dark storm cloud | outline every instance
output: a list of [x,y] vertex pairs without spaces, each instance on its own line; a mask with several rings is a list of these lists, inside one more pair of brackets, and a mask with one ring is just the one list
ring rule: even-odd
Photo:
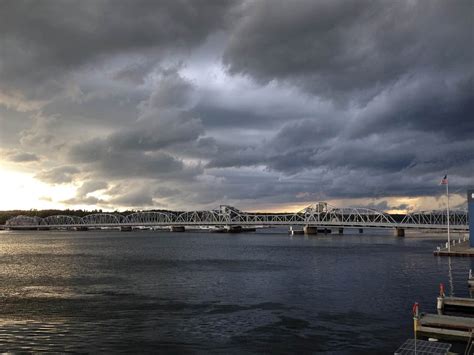
[[[441,175],[449,172],[455,193],[472,184],[474,140],[472,2],[466,0],[442,1],[309,0],[245,1],[49,1],[3,1],[0,5],[0,130],[1,150],[19,153],[15,161],[24,161],[39,156],[37,178],[49,183],[80,183],[75,197],[63,203],[105,206],[211,208],[225,202],[242,207],[354,197],[368,199],[366,206],[382,209],[407,207],[389,201],[393,196],[430,196],[442,194],[437,184]],[[375,196],[385,200],[370,203]]]
[[147,151],[160,149],[176,143],[192,141],[196,140],[203,131],[200,120],[194,118],[181,115],[173,115],[157,120],[137,121],[135,125],[125,130],[122,130],[109,136],[104,143],[111,149],[118,150],[140,150]]
[[105,201],[93,196],[85,196],[81,197],[75,197],[65,200],[59,202],[61,202],[68,205],[91,205],[89,206],[99,205],[103,204]]
[[171,188],[163,186],[156,189],[156,192],[158,196],[163,197],[169,197],[174,196],[180,193],[180,190],[175,188]]
[[135,90],[129,91],[108,89],[103,87],[89,88],[85,87],[86,94],[79,94],[77,98],[63,97],[57,97],[45,105],[42,109],[43,116],[60,116],[62,121],[67,121],[68,127],[86,127],[90,125],[108,129],[110,124],[119,125],[129,122],[131,117],[135,117],[137,113],[137,105],[147,97],[147,93],[142,91]]
[[173,67],[168,69],[163,69],[159,72],[160,76],[157,85],[147,101],[143,102],[141,108],[145,111],[153,111],[155,109],[179,109],[187,105],[191,97],[193,89],[192,84],[181,76],[178,72],[179,67]]
[[128,81],[134,84],[140,85],[144,83],[144,79],[147,74],[152,70],[154,63],[152,62],[140,62],[138,63],[134,63],[126,66],[115,73],[113,77],[114,79]]
[[126,182],[122,182],[107,190],[106,193],[112,197],[111,199],[104,203],[104,205],[114,206],[115,205],[126,206],[129,208],[137,208],[153,206],[155,208],[164,208],[167,206],[159,199],[160,195],[157,191],[165,187],[157,188],[156,185],[150,180],[140,180],[139,183],[127,181]]
[[62,166],[48,170],[44,170],[36,174],[36,178],[44,182],[54,184],[60,184],[72,182],[74,178],[74,176],[81,172],[79,169],[73,166]]
[[86,170],[97,174],[102,177],[118,179],[147,177],[150,178],[159,178],[182,179],[191,178],[202,171],[200,167],[188,167],[180,159],[161,151],[149,153],[133,150],[120,150],[114,151],[113,147],[110,147],[98,141],[84,143],[72,147],[70,155],[71,160],[78,163],[86,164]]
[[152,191],[148,188],[142,189],[144,188],[133,191],[127,191],[112,199],[109,202],[113,204],[124,206],[149,206],[153,205]]
[[[457,188],[462,190],[472,178],[474,162],[474,140],[450,142],[430,133],[400,132],[374,134],[370,137],[363,139],[348,139],[338,136],[327,139],[316,134],[311,135],[312,130],[307,123],[284,127],[271,141],[249,149],[233,150],[229,149],[225,155],[220,155],[209,163],[208,168],[252,167],[261,166],[278,174],[284,174],[291,183],[283,184],[276,176],[272,181],[271,186],[279,186],[288,193],[293,193],[293,200],[298,191],[304,191],[314,193],[319,191],[325,198],[365,197],[370,196],[384,197],[403,194],[409,196],[426,196],[441,193],[437,186],[440,174],[450,171]],[[289,132],[288,137],[282,138],[285,132]]]
[[207,165],[211,167],[222,167],[263,165],[280,172],[291,174],[320,167],[330,169],[342,167],[352,169],[367,168],[384,172],[397,171],[411,166],[416,158],[416,153],[405,145],[405,140],[397,135],[385,134],[376,135],[366,139],[356,139],[350,140],[340,136],[343,131],[335,121],[302,120],[292,124],[284,125],[274,137],[267,142],[256,146],[239,149],[228,148],[225,154],[220,154]]
[[85,64],[104,58],[105,56],[136,51],[153,49],[157,59],[174,50],[186,50],[204,40],[210,32],[222,26],[226,19],[226,14],[231,4],[227,1],[210,2],[206,1],[106,1],[44,1],[40,2],[7,0],[0,3],[0,25],[2,56],[0,68],[0,79],[2,86],[10,91],[21,89],[30,98],[48,96],[62,87],[62,83],[58,81],[58,77]]
[[385,130],[396,131],[403,135],[404,131],[411,131],[432,132],[450,139],[462,139],[471,138],[474,131],[474,83],[474,73],[472,69],[460,76],[441,76],[434,74],[428,78],[421,76],[415,76],[409,81],[402,81],[397,85],[390,88],[382,95],[361,111],[358,118],[347,129],[347,138],[360,138],[375,132],[381,132]]
[[191,166],[184,164],[181,158],[171,154],[168,150],[173,146],[182,143],[195,142],[203,133],[203,128],[200,120],[191,115],[185,108],[188,104],[190,99],[191,85],[177,74],[176,69],[163,71],[148,99],[141,102],[139,106],[140,112],[138,119],[104,137],[98,137],[80,142],[72,146],[68,155],[74,162],[89,164],[88,168],[102,176],[118,178],[126,178],[135,177],[188,179],[200,173],[202,169],[199,165]]
[[319,1],[303,0],[291,2],[282,0],[249,2],[225,52],[224,59],[232,73],[248,74],[260,81],[285,80],[302,87],[311,92],[334,101],[366,101],[401,78],[420,72],[445,72],[471,70],[474,56],[472,44],[472,2],[468,0],[444,1],[401,1],[391,2],[367,0],[337,1]]
[[81,186],[76,190],[76,196],[72,198],[66,200],[60,201],[63,203],[69,205],[107,205],[107,202],[101,199],[96,197],[88,194],[98,191],[104,190],[108,188],[108,183],[103,181],[93,180],[89,180],[84,182],[83,182]]
[[32,162],[40,160],[38,159],[40,158],[36,155],[32,153],[24,152],[17,152],[10,155],[9,154],[9,159],[14,162],[22,163],[25,162]]
[[107,183],[103,181],[98,181],[90,180],[85,182],[84,182],[81,186],[77,191],[77,195],[81,196],[85,196],[90,193],[105,189],[109,186],[108,185]]
[[[236,110],[228,108],[216,107],[217,106],[203,103],[196,106],[193,110],[196,114],[203,118],[203,123],[210,127],[226,127],[240,125],[265,128],[277,119],[277,117],[271,117],[242,109]],[[286,118],[280,118],[283,122]]]
[[[436,194],[434,186],[425,187],[426,180],[433,181],[439,172],[452,171],[454,181],[465,183],[473,173],[472,135],[474,131],[473,82],[473,48],[466,43],[472,43],[472,4],[466,1],[444,2],[343,2],[335,1],[321,2],[301,1],[291,2],[249,2],[225,52],[224,60],[232,74],[244,74],[263,84],[273,81],[285,82],[341,105],[327,117],[316,112],[312,117],[286,123],[270,141],[229,151],[228,159],[219,156],[211,160],[209,167],[260,166],[295,176],[315,171],[315,181],[319,179],[318,169],[322,169],[329,180],[324,189],[329,196],[364,196],[397,194],[398,190],[410,196]],[[366,186],[359,186],[358,180],[366,182]]]

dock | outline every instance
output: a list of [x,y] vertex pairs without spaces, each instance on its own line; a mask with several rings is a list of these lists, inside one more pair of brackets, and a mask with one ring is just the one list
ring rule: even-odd
[[469,270],[468,282],[468,286],[470,289],[470,291],[472,291],[474,287],[474,276],[472,272],[472,269]]
[[[414,330],[417,337],[422,337],[447,340],[452,341],[463,341],[467,342],[470,348],[474,343],[474,298],[450,297],[445,295],[444,285],[440,283],[440,291],[437,300],[436,308],[439,314],[432,314],[420,313],[418,303],[415,303],[413,307],[414,323]],[[474,281],[471,270],[469,270],[469,281]],[[447,314],[443,313],[446,311],[450,312]]]
[[467,341],[472,340],[474,335],[473,333],[474,327],[474,318],[453,316],[433,314],[422,314],[416,322],[416,330],[417,336],[433,337],[438,339],[443,338],[443,339]]
[[468,257],[474,257],[474,248],[471,248],[469,244],[469,240],[465,240],[457,239],[459,240],[453,240],[452,244],[449,251],[447,247],[439,248],[432,253],[436,256],[445,256]]
[[459,310],[466,312],[473,312],[474,310],[474,299],[470,298],[452,297],[439,297],[438,300],[438,309],[442,309]]

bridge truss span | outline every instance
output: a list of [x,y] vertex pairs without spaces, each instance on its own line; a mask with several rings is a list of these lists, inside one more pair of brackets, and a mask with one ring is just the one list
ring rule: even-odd
[[40,224],[43,225],[57,225],[70,226],[74,225],[83,224],[83,222],[82,218],[77,216],[61,215],[52,215],[54,216],[49,216],[42,219]]
[[[414,212],[407,214],[404,218],[401,223],[404,224],[422,224],[443,225],[447,225],[447,215],[446,211],[439,211],[435,210],[433,211],[422,211]],[[469,221],[467,211],[459,210],[452,210],[449,215],[449,219],[450,225],[455,226],[462,226],[467,225]]]
[[[80,217],[65,215],[54,215],[43,218],[19,215],[6,221],[5,227],[12,229],[25,229],[38,227],[39,229],[76,227],[80,228],[97,227],[135,227],[146,226],[169,227],[177,226],[220,227],[242,226],[253,227],[289,226],[309,226],[335,228],[385,228],[408,229],[445,229],[447,225],[447,214],[443,211],[415,212],[407,214],[401,221],[396,222],[392,216],[384,212],[366,208],[350,207],[338,207],[332,206],[325,202],[318,202],[295,213],[267,213],[243,212],[231,206],[223,205],[217,209],[209,210],[179,212],[169,211],[141,211],[132,213],[125,216],[117,213],[95,213]],[[450,224],[453,230],[464,231],[468,230],[469,217],[466,211],[450,211]]]
[[124,216],[119,214],[99,213],[95,213],[97,214],[92,214],[82,217],[82,224],[95,226],[96,225],[100,226],[103,225],[119,225],[127,223],[127,218]]
[[125,217],[124,222],[125,223],[133,225],[157,225],[171,223],[175,220],[174,215],[167,213],[151,211],[146,211],[144,212],[138,212],[130,214]]
[[41,217],[35,216],[30,216],[20,215],[11,218],[6,221],[5,225],[8,227],[17,227],[29,226],[33,227],[38,226],[42,224],[43,220]]
[[208,211],[194,211],[184,212],[178,215],[176,219],[176,223],[195,225],[193,224],[208,225],[213,225],[226,224],[225,216],[221,215],[215,210]]

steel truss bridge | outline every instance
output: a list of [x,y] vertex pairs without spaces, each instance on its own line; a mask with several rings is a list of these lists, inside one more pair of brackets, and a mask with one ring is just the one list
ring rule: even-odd
[[[364,208],[340,208],[332,206],[324,202],[319,202],[294,213],[258,213],[244,212],[230,206],[222,206],[218,209],[205,211],[174,212],[145,211],[124,215],[116,213],[103,213],[91,214],[81,217],[66,215],[54,215],[43,218],[19,215],[6,221],[5,228],[10,229],[78,229],[97,228],[166,227],[171,228],[175,227],[218,228],[290,226],[333,228],[390,228],[398,230],[413,229],[436,230],[447,230],[447,211],[431,211],[407,213],[401,221],[395,221],[391,215],[380,211]],[[468,211],[451,211],[449,217],[451,231],[465,232],[469,230]]]

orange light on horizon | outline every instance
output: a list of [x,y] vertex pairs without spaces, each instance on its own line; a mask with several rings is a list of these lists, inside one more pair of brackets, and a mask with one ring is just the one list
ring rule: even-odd
[[0,210],[8,210],[23,209],[21,210],[38,209],[65,208],[64,204],[57,202],[70,198],[74,196],[75,192],[75,187],[70,184],[53,186],[40,181],[34,178],[33,174],[29,173],[10,170],[0,167],[0,184],[4,187],[0,196]]

